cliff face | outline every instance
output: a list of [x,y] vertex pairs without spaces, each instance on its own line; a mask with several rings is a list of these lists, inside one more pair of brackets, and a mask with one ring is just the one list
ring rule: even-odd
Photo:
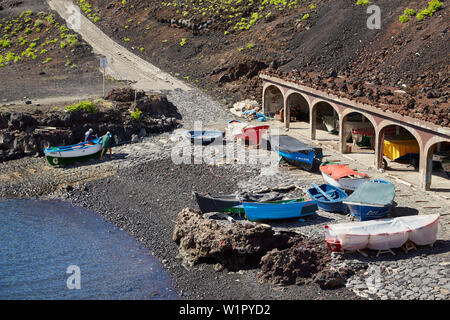
[[368,5],[356,5],[357,0],[279,1],[244,1],[203,1],[203,5],[194,5],[189,1],[180,0],[168,3],[149,0],[130,0],[125,2],[105,0],[89,0],[92,20],[103,30],[121,44],[160,67],[187,81],[205,88],[229,103],[246,98],[261,98],[261,88],[258,73],[263,70],[287,73],[292,72],[307,73],[311,76],[333,74],[348,81],[366,84],[381,92],[389,88],[406,91],[407,97],[390,109],[410,115],[431,113],[432,117],[424,119],[445,126],[449,125],[448,83],[450,72],[450,51],[448,25],[448,1],[443,1],[440,9],[420,21],[413,15],[408,16],[409,21],[402,23],[399,18],[407,8],[414,9],[416,13],[429,5],[427,0],[396,2],[385,0],[372,1],[380,8],[381,28],[372,30],[367,27],[367,21],[371,14],[367,12]]

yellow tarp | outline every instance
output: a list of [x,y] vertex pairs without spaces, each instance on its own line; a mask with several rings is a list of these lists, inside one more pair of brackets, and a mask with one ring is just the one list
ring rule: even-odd
[[409,140],[384,140],[384,155],[388,157],[389,159],[394,160],[406,154],[411,153],[419,153],[420,151],[419,145],[415,139]]

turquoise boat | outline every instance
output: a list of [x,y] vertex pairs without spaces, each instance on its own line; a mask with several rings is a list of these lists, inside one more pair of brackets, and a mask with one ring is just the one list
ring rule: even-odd
[[295,199],[289,200],[267,202],[241,202],[244,209],[246,218],[251,221],[277,220],[286,219],[292,219],[315,214],[318,209],[318,204],[317,200],[308,201],[304,201],[304,199]]

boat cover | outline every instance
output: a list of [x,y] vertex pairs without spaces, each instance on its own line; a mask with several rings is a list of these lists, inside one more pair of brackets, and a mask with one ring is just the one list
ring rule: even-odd
[[270,143],[272,149],[276,151],[280,151],[289,153],[306,151],[310,151],[314,150],[314,147],[306,144],[290,136],[286,135],[269,135],[269,139]]
[[384,250],[401,247],[406,241],[410,240],[417,245],[432,245],[436,240],[438,226],[439,214],[431,215],[418,215],[393,218],[388,218],[358,222],[344,223],[326,226],[326,240],[328,244],[335,244],[346,250],[358,250],[366,248],[377,250]]
[[379,183],[371,181],[367,181],[362,184],[343,202],[348,203],[374,205],[378,205],[382,206],[390,204],[393,200],[395,195],[395,186],[391,183]]
[[326,165],[320,166],[320,171],[321,171],[329,175],[335,180],[351,175],[356,175],[365,176],[367,177],[368,175],[361,173],[355,171],[343,165],[331,164],[330,165]]

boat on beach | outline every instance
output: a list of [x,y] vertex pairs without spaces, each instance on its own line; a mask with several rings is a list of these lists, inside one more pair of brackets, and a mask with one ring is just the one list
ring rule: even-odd
[[311,188],[308,189],[307,192],[311,198],[318,201],[318,205],[319,209],[329,212],[344,213],[347,211],[347,206],[343,202],[348,196],[345,191],[339,188],[329,184],[323,184],[319,186],[313,183]]
[[215,212],[221,212],[241,214],[245,213],[244,209],[242,205],[242,201],[252,202],[263,201],[261,202],[270,201],[279,201],[282,199],[282,195],[279,194],[274,196],[266,195],[260,195],[248,194],[244,197],[235,194],[231,195],[223,195],[217,196],[203,195],[198,193],[194,191],[192,193],[202,213]]
[[357,189],[360,185],[369,180],[369,176],[366,174],[357,172],[351,169],[346,166],[332,163],[328,162],[324,162],[319,168],[322,174],[323,178],[326,183],[344,190],[349,190],[353,191]]
[[322,149],[311,146],[302,142],[297,139],[287,135],[269,135],[268,137],[270,144],[271,148],[275,151],[288,163],[306,170],[311,170],[322,161],[323,156]]
[[87,142],[83,142],[78,144],[66,146],[56,147],[51,147],[44,149],[44,155],[51,166],[57,165],[66,164],[86,159],[91,158],[99,157],[102,151],[102,147],[101,138],[97,138]]
[[384,180],[379,179],[375,180],[372,180],[365,182],[346,199],[342,202],[348,206],[351,215],[362,221],[381,218],[386,216],[393,206],[393,202],[395,195],[395,187],[391,182]]
[[242,203],[245,213],[246,218],[251,221],[277,220],[298,218],[310,215],[315,214],[318,208],[317,202],[316,200],[308,201],[304,201],[304,199],[294,199],[288,200],[266,202],[244,202]]
[[388,218],[359,222],[345,223],[325,226],[325,237],[327,245],[331,251],[336,251],[346,250],[351,251],[364,249],[366,248],[376,250],[386,250],[394,248],[399,248],[409,240],[416,245],[431,245],[436,241],[438,226],[439,214],[433,214],[431,215],[418,215],[392,218]]
[[197,131],[191,130],[186,133],[186,137],[194,144],[204,145],[208,145],[212,143],[217,140],[217,141],[222,140],[225,134],[225,133],[221,131],[209,130]]

